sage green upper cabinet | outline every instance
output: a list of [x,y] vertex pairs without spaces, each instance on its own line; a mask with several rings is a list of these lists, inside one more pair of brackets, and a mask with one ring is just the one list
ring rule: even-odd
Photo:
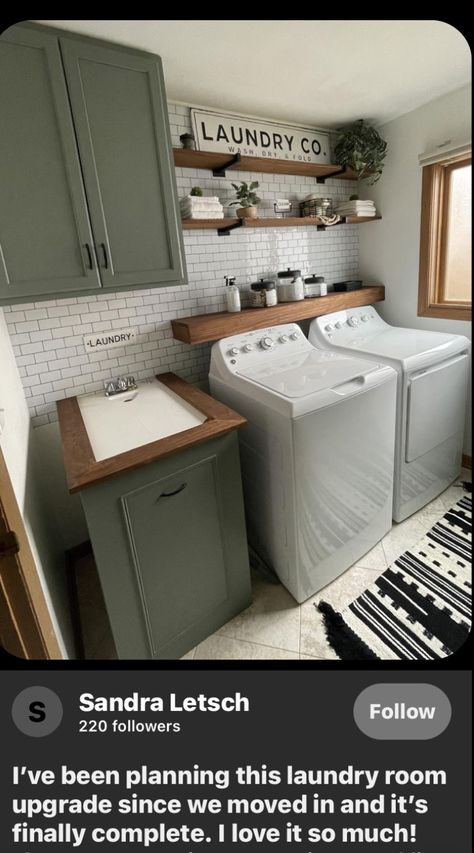
[[8,28],[0,39],[0,112],[1,120],[0,179],[0,304],[117,290],[185,284],[184,255],[161,63],[158,56],[28,23]]
[[178,208],[170,154],[171,149],[161,64],[158,57],[150,57],[76,39],[61,38],[60,43],[96,243],[102,281],[105,287],[137,285],[147,286],[167,282],[181,283],[183,277],[182,252],[177,224]]
[[73,292],[98,289],[101,283],[96,263],[79,162],[60,54],[58,40],[47,32],[20,27],[13,27],[3,33],[0,43],[0,237],[0,295],[2,303],[40,298],[57,292],[66,296]]

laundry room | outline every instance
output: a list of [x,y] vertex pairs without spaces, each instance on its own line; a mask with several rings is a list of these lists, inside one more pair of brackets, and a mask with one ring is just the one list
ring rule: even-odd
[[471,54],[463,32],[438,20],[293,20],[137,21],[51,20],[15,22],[0,34],[0,184],[0,646],[22,659],[120,660],[242,661],[434,660],[449,656],[464,644],[471,625]]

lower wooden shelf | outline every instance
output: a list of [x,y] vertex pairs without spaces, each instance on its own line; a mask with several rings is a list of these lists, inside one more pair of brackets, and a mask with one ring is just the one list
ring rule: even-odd
[[378,220],[382,217],[377,215],[372,217],[362,217],[354,216],[342,217],[340,221],[332,225],[327,225],[318,217],[313,217],[255,218],[240,219],[236,218],[212,219],[181,219],[182,229],[187,230],[212,229],[224,234],[241,227],[248,228],[300,227],[317,227],[319,231],[345,224],[358,224]]
[[297,302],[281,303],[271,308],[244,308],[240,313],[217,312],[176,319],[171,321],[173,337],[183,343],[196,344],[220,339],[237,333],[310,318],[337,311],[376,303],[385,299],[385,287],[381,285],[373,285],[349,292],[331,293],[324,297],[308,298]]

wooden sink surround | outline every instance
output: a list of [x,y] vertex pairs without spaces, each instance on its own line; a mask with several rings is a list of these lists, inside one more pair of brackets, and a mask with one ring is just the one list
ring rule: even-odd
[[128,471],[159,460],[178,452],[237,429],[246,424],[245,418],[173,373],[163,373],[156,376],[159,381],[173,392],[206,416],[206,421],[194,427],[127,451],[107,459],[96,461],[82,417],[77,397],[72,397],[57,401],[58,416],[68,485],[71,494]]
[[315,317],[341,310],[374,304],[385,299],[385,287],[381,285],[374,285],[348,292],[332,292],[324,297],[306,298],[297,302],[281,303],[269,308],[245,308],[239,313],[219,312],[175,319],[171,321],[173,337],[183,343],[194,344],[217,340],[238,333]]

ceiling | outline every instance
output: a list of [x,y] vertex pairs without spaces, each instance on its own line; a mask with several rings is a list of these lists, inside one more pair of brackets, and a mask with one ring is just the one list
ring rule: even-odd
[[464,37],[452,25],[436,20],[417,21],[273,20],[172,21],[70,21],[41,21],[41,22],[154,52],[162,56],[168,98],[186,103],[322,127],[333,127],[362,117],[381,124],[468,83],[471,79],[470,50]]

